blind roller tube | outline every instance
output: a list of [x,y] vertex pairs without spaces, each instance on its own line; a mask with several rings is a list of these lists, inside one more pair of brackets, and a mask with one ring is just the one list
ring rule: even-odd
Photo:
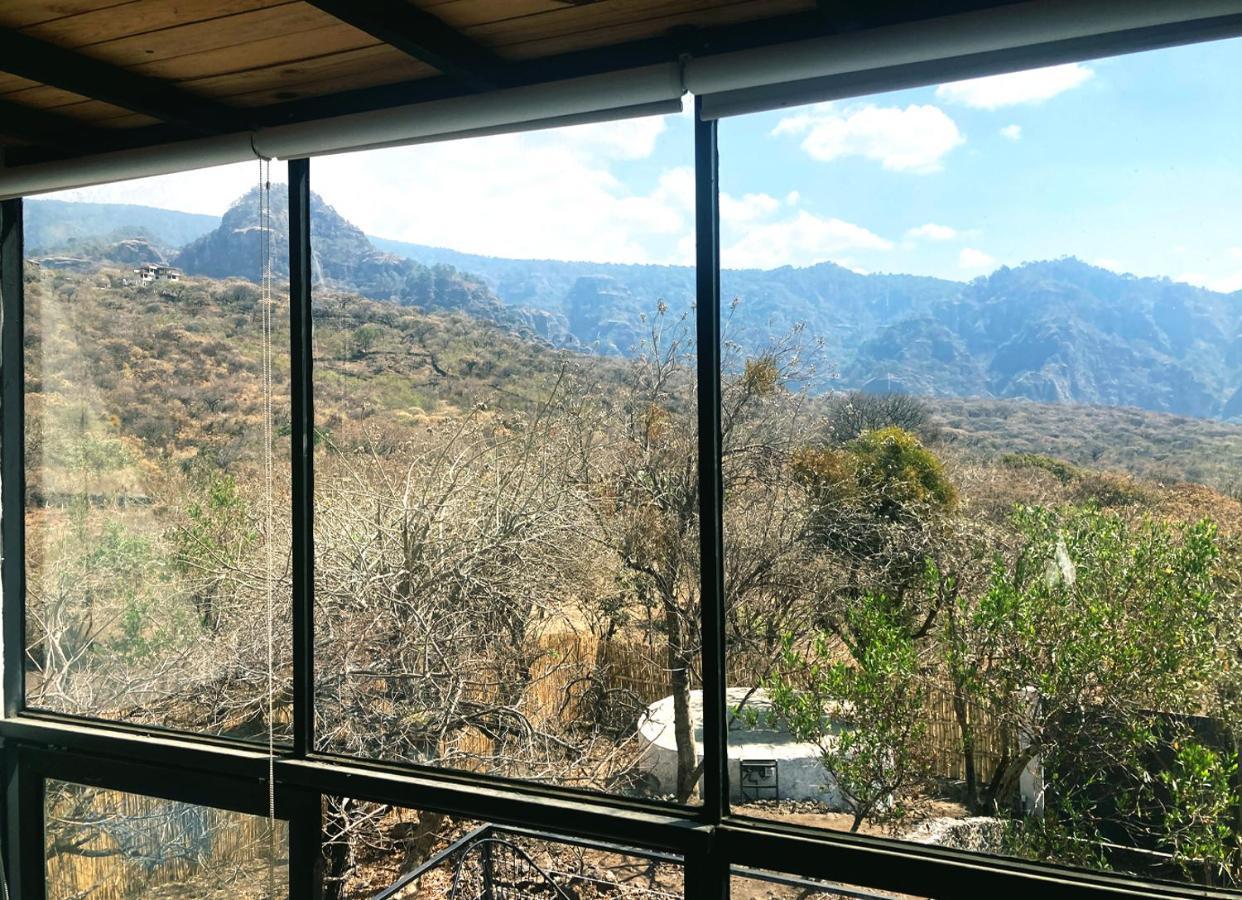
[[549,121],[562,124],[618,117],[619,111],[678,101],[684,92],[679,65],[664,64],[636,70],[531,86],[378,111],[260,130],[255,139],[256,148],[265,156],[280,158],[313,156],[444,139],[469,135],[490,134],[543,127]]

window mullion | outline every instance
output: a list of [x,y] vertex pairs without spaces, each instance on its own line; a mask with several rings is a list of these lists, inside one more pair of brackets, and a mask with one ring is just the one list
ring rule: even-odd
[[696,259],[696,321],[702,652],[703,767],[702,790],[705,817],[714,824],[728,813],[728,792],[725,709],[724,591],[720,409],[721,396],[720,349],[719,214],[717,122],[703,121],[699,115],[700,100],[695,99]]
[[313,543],[313,376],[309,159],[297,159],[288,162],[289,192],[290,330],[291,379],[292,629],[294,716],[294,754],[302,758],[314,750],[314,568]]
[[25,708],[25,588],[24,357],[23,207],[21,198],[0,202],[0,295],[3,301],[3,322],[0,343],[2,372],[3,442],[0,475],[2,479],[2,518],[0,522],[3,538],[3,684],[5,716],[14,717]]

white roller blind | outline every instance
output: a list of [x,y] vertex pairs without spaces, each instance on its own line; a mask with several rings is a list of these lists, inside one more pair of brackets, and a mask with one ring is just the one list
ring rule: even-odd
[[0,170],[0,199],[31,195],[252,160],[259,156],[284,159],[426,142],[679,111],[683,91],[680,65],[670,63],[617,73],[568,80],[265,129],[256,132],[208,138]]

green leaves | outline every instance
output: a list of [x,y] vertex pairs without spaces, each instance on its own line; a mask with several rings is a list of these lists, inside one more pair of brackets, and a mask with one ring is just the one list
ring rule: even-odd
[[1242,851],[1239,835],[1235,833],[1237,810],[1242,801],[1237,783],[1238,762],[1236,753],[1216,751],[1196,741],[1188,741],[1177,746],[1174,762],[1170,769],[1159,774],[1160,781],[1169,793],[1169,805],[1164,818],[1165,840],[1188,877],[1217,874],[1227,877],[1231,861],[1235,866]]
[[851,656],[832,635],[816,633],[808,649],[786,634],[783,643],[783,670],[799,672],[801,684],[780,673],[766,682],[772,708],[798,740],[819,744],[822,763],[854,815],[854,830],[865,820],[895,826],[911,811],[906,799],[926,776],[926,726],[923,710],[927,697],[915,643],[884,595],[867,595],[849,614],[849,627],[856,640]]

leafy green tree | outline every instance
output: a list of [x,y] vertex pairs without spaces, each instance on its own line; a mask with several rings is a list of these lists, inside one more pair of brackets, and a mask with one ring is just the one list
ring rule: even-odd
[[787,670],[805,673],[797,682],[783,675],[772,676],[767,685],[773,709],[797,739],[817,743],[823,768],[832,778],[853,815],[852,832],[866,820],[895,827],[906,819],[928,774],[926,702],[926,683],[920,670],[917,646],[883,595],[868,595],[851,613],[850,632],[855,638],[846,660],[835,636],[822,632],[813,639],[808,658],[804,658],[793,635],[786,635],[783,651]]
[[1169,724],[1176,716],[1198,712],[1209,699],[1221,649],[1216,637],[1223,607],[1216,580],[1219,551],[1214,525],[1206,521],[1178,526],[1150,518],[1133,520],[1090,507],[1065,509],[1019,508],[1012,521],[1021,541],[1013,562],[996,559],[989,588],[971,603],[958,598],[943,647],[956,690],[969,697],[988,699],[1022,740],[1001,763],[996,780],[976,799],[975,807],[1005,809],[1015,803],[1019,777],[1030,764],[1038,765],[1049,790],[1043,817],[1019,823],[1029,844],[1049,853],[1127,831],[1137,846],[1163,813],[1153,808],[1150,789],[1157,760],[1182,732]]
[[934,626],[942,594],[922,590],[922,582],[929,563],[946,569],[950,559],[961,555],[951,518],[957,503],[957,491],[939,458],[908,432],[892,427],[865,433],[842,447],[802,447],[794,453],[790,466],[793,479],[803,488],[806,519],[804,538],[811,552],[822,554],[834,570],[820,580],[820,625],[844,636],[849,629],[850,611],[866,594],[884,594],[911,637],[922,638]]
[[360,326],[352,331],[352,340],[354,348],[354,354],[356,358],[361,358],[371,351],[383,336],[385,329],[380,325],[369,323]]

